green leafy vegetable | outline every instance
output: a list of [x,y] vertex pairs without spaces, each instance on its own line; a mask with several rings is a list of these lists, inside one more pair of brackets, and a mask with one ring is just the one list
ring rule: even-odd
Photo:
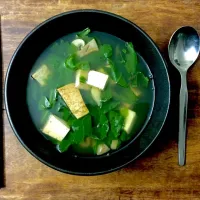
[[85,61],[83,61],[76,64],[76,66],[77,69],[80,69],[88,71],[90,70],[90,67],[89,62]]
[[115,101],[109,100],[111,101],[108,101],[104,103],[102,103],[101,110],[101,112],[105,114],[110,111],[114,109],[120,105],[120,102],[119,101]]
[[72,129],[74,132],[73,131],[74,139],[74,143],[77,144],[78,144],[83,141],[86,135],[89,136],[91,135],[92,131],[92,129],[91,116],[88,115],[86,116],[85,117],[74,121],[72,125]]
[[106,102],[112,98],[112,94],[110,89],[106,89],[102,91],[101,94],[101,102]]
[[108,120],[105,114],[101,113],[103,114],[100,115],[99,122],[95,128],[93,130],[93,134],[98,137],[98,138],[102,140],[103,139],[107,137],[107,134],[109,130],[109,125]]
[[80,79],[79,79],[81,83],[86,83],[87,79],[85,77],[81,76],[80,75]]
[[106,58],[108,58],[112,56],[112,49],[111,45],[107,44],[105,44],[101,46],[100,50]]
[[71,130],[67,135],[62,141],[61,143],[56,146],[57,150],[62,153],[63,152],[67,151],[70,146],[74,143],[74,138],[73,133]]
[[44,97],[44,107],[47,108],[51,108],[51,104],[47,97]]
[[81,69],[86,71],[90,70],[90,67],[89,62],[85,61],[78,61],[78,60],[75,54],[71,55],[65,60],[65,66],[70,69],[73,70]]
[[125,55],[127,52],[127,50],[126,49],[122,49],[122,51]]
[[65,61],[65,66],[70,69],[75,70],[77,69],[76,64],[76,58],[75,54],[73,54],[69,56]]
[[68,121],[69,117],[72,115],[70,110],[65,106],[62,105],[58,107],[58,112],[62,113],[61,114],[61,118],[66,121]]
[[133,87],[143,87],[147,88],[148,87],[149,79],[149,78],[145,76],[142,72],[137,72],[133,77],[132,79],[132,83],[131,83]]
[[57,100],[57,97],[58,93],[56,89],[54,89],[50,91],[49,101],[51,105],[52,108],[55,104]]
[[107,59],[108,63],[110,67],[110,75],[113,81],[117,83],[123,87],[127,87],[128,85],[122,74],[115,66],[111,59]]
[[127,50],[127,52],[125,56],[126,62],[125,66],[128,73],[130,74],[134,74],[136,71],[137,61],[138,63],[137,59],[137,55],[131,42],[127,42],[126,44]]
[[118,90],[114,91],[113,90],[113,94],[114,98],[118,100],[119,101],[126,103],[131,104],[135,103],[138,99],[138,97],[132,92],[130,88],[118,88]]
[[113,133],[116,138],[118,137],[123,126],[124,120],[124,119],[120,114],[120,113],[114,111],[110,111],[108,116],[111,128],[112,133]]
[[123,130],[122,130],[119,138],[120,138],[121,141],[124,142],[130,139],[130,136]]
[[91,31],[89,28],[85,28],[85,29],[81,31],[78,33],[77,34],[78,38],[79,37],[87,36]]

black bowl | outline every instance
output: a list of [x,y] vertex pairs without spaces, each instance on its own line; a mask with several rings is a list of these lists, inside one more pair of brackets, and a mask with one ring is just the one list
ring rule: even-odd
[[[19,46],[15,52],[8,67],[5,84],[5,99],[7,115],[15,134],[23,146],[34,156],[42,162],[51,167],[62,172],[79,175],[94,175],[107,173],[119,169],[137,158],[149,147],[158,135],[165,121],[168,111],[170,100],[170,85],[165,61],[164,60],[157,47],[147,34],[137,26],[131,22],[119,16],[107,12],[94,10],[78,10],[61,14],[51,18],[39,25],[30,33],[26,37]],[[108,156],[94,157],[91,158],[75,156],[69,153],[61,154],[38,132],[33,124],[27,108],[26,99],[26,91],[28,76],[31,69],[34,63],[38,57],[48,45],[64,35],[84,29],[84,28],[89,27],[93,30],[105,32],[112,34],[126,41],[131,41],[134,45],[137,51],[144,59],[148,65],[153,75],[156,94],[153,111],[150,120],[140,135],[123,148],[116,152]]]

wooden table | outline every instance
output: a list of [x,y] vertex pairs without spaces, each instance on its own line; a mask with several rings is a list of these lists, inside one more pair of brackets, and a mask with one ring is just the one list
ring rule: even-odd
[[[188,119],[188,134],[187,165],[183,167],[177,166],[177,128],[171,124],[170,131],[161,135],[151,149],[141,158],[134,163],[125,168],[107,175],[88,177],[73,176],[61,173],[49,168],[34,158],[22,147],[11,129],[6,116],[4,104],[2,110],[4,120],[5,162],[5,187],[0,190],[0,200],[73,200],[96,200],[100,199],[105,200],[109,200],[164,199],[168,200],[175,199],[200,199],[200,89],[200,60],[198,60],[195,65],[188,73],[189,102]],[[169,38],[174,31],[181,26],[190,25],[197,29],[200,34],[200,0],[134,0],[123,0],[119,1],[115,0],[66,0],[0,0],[0,11],[2,23],[3,57],[3,79],[10,59],[14,51],[20,42],[28,32],[38,24],[48,18],[61,12],[77,9],[90,8],[106,10],[120,15],[136,23],[150,35],[160,48],[162,52],[166,57],[166,51]],[[172,80],[172,88],[179,84],[180,79]],[[174,73],[178,73],[171,68],[171,64],[169,68]],[[177,114],[177,105],[174,110]]]

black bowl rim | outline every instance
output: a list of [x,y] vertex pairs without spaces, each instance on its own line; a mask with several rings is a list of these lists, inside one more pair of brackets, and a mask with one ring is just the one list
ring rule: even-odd
[[[74,175],[88,176],[95,175],[99,175],[109,173],[120,169],[126,166],[135,160],[143,154],[152,144],[156,139],[160,133],[166,120],[168,114],[170,103],[171,95],[170,93],[171,89],[169,76],[167,70],[167,64],[158,47],[148,34],[142,29],[134,23],[131,21],[121,16],[107,11],[95,9],[76,9],[78,10],[73,10],[61,13],[53,16],[47,19],[39,24],[26,35],[23,40],[22,40],[13,54],[8,66],[8,68],[6,74],[4,88],[4,96],[6,112],[8,119],[12,129],[13,130],[15,135],[24,148],[33,156],[46,165],[58,171]],[[125,22],[130,24],[139,31],[150,41],[152,45],[156,50],[161,59],[165,66],[168,81],[169,85],[169,93],[168,104],[165,116],[162,124],[159,131],[158,131],[156,135],[146,148],[142,151],[135,157],[126,163],[111,169],[109,169],[105,171],[90,173],[72,172],[74,171],[65,170],[50,164],[46,161],[41,158],[29,149],[29,148],[23,141],[18,134],[13,123],[12,122],[9,110],[7,99],[7,85],[9,73],[14,59],[16,55],[22,46],[29,37],[41,27],[45,24],[55,19],[69,14],[80,13],[80,12],[97,13],[109,15],[117,18],[124,21]],[[136,139],[137,137],[142,134],[137,134]],[[152,112],[151,110],[151,114],[152,116]]]

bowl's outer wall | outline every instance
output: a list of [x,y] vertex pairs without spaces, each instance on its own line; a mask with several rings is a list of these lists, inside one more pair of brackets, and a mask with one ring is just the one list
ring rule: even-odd
[[[5,87],[5,94],[6,108],[9,120],[14,131],[19,140],[30,153],[44,163],[53,168],[67,173],[83,175],[92,175],[105,173],[113,171],[122,167],[136,158],[152,143],[160,131],[166,118],[170,100],[170,87],[168,75],[165,62],[157,48],[150,38],[139,28],[135,25],[127,20],[116,15],[100,11],[90,10],[75,11],[61,14],[50,19],[40,25],[30,33],[20,45],[14,54],[9,66],[6,78]],[[153,113],[151,118],[145,129],[140,137],[121,151],[113,155],[96,158],[97,160],[74,157],[70,153],[60,154],[49,141],[46,140],[42,135],[38,133],[31,120],[26,103],[26,90],[28,75],[35,61],[45,48],[54,41],[63,36],[70,33],[82,30],[87,27],[89,27],[93,30],[105,32],[112,34],[126,41],[130,41],[134,44],[135,48],[148,64],[153,75],[154,79],[156,94]]]

